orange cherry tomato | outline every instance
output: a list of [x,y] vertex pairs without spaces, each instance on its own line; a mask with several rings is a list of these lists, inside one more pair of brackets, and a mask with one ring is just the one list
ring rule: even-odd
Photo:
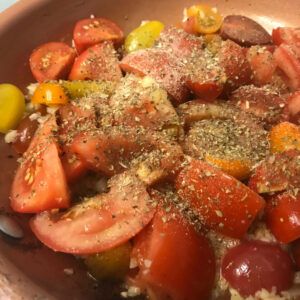
[[50,106],[54,105],[65,104],[68,102],[68,98],[65,93],[64,88],[59,85],[55,83],[41,83],[37,88],[33,95],[32,100],[31,98],[32,103],[37,104],[44,104]]

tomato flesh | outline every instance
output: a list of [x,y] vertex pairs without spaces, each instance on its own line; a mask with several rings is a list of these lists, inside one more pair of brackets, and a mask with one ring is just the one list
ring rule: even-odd
[[275,286],[277,292],[289,289],[292,284],[294,275],[292,262],[287,252],[281,249],[279,245],[276,245],[259,241],[246,241],[229,250],[222,260],[222,274],[232,287],[236,289],[242,296],[246,297],[254,294],[262,289],[265,289],[271,292]]
[[33,75],[38,82],[41,82],[49,80],[53,80],[62,79],[66,78],[70,70],[76,56],[74,49],[63,43],[57,42],[50,42],[42,45],[35,49],[32,53],[29,60],[31,71]]
[[215,275],[215,260],[213,251],[208,241],[203,235],[196,232],[192,225],[188,224],[177,212],[167,213],[161,208],[156,214],[151,224],[135,238],[135,240],[132,257],[138,261],[139,272],[133,280],[134,284],[140,286],[159,299],[171,299],[178,300],[187,299],[192,300],[205,299],[209,299],[213,287]]
[[[200,219],[206,226],[231,237],[237,238],[241,238],[246,234],[247,230],[257,215],[264,207],[265,203],[263,199],[244,185],[239,181],[206,163],[199,160],[192,160],[189,165],[180,172],[175,184],[178,193],[185,202],[186,200],[199,215]],[[233,205],[235,209],[232,209]]]
[[150,197],[143,183],[135,176],[128,172],[120,174],[112,178],[109,183],[110,189],[109,193],[99,195],[73,207],[65,213],[58,213],[44,212],[35,216],[31,221],[30,225],[37,238],[47,246],[55,251],[76,254],[89,254],[102,252],[118,246],[127,241],[134,236],[150,222],[154,214],[154,210],[150,204]]

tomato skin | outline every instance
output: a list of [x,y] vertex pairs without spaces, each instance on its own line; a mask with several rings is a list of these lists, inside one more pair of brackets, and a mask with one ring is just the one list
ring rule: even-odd
[[41,83],[37,88],[34,93],[31,100],[33,104],[44,104],[49,106],[66,104],[68,102],[68,98],[64,91],[64,90],[59,84],[51,83]]
[[278,46],[282,44],[282,43],[291,44],[291,45],[294,44],[300,43],[300,30],[299,28],[279,27],[272,30],[272,37],[274,44],[276,44]]
[[118,61],[116,53],[113,47],[112,42],[108,41],[93,46],[84,51],[81,55],[77,57],[73,65],[69,75],[69,80],[98,80],[119,81],[122,76],[121,71],[118,65]]
[[[234,238],[242,238],[258,213],[264,208],[265,204],[264,200],[257,194],[252,191],[239,181],[206,163],[199,160],[192,160],[189,165],[180,172],[175,182],[175,186],[179,194],[183,200],[188,202],[199,215],[204,225],[217,231]],[[233,205],[236,209],[231,209]]]
[[59,150],[52,131],[56,129],[56,123],[54,117],[50,117],[36,133],[28,149],[23,156],[24,160],[19,167],[17,171],[12,185],[11,196],[11,206],[14,211],[25,213],[35,213],[47,210],[59,208],[67,208],[70,204],[68,189],[64,173],[59,156]]
[[299,269],[300,271],[300,240],[296,240],[292,245],[292,250],[291,248],[292,254],[292,256],[296,265],[298,271]]
[[84,19],[77,22],[74,28],[73,35],[73,39],[75,43],[76,49],[79,53],[81,53],[88,48],[96,44],[106,41],[112,41],[115,46],[120,46],[123,41],[124,37],[124,33],[118,25],[112,21],[104,18],[92,18],[94,19],[88,18],[90,19]]
[[186,20],[182,21],[181,25],[184,31],[190,34],[197,35],[196,24],[196,17],[194,16],[190,16],[192,17],[188,17]]
[[268,200],[265,212],[266,214],[266,222],[272,233],[273,233],[277,240],[283,243],[289,243],[299,238],[300,238],[300,194],[293,195],[292,191],[273,196],[271,196]]
[[290,95],[287,100],[287,104],[285,108],[285,110],[289,117],[289,121],[298,125],[300,125],[300,91],[297,91],[291,94]]
[[277,292],[289,289],[293,282],[294,273],[292,261],[287,252],[281,249],[279,245],[267,243],[259,241],[244,241],[239,245],[229,250],[222,260],[222,274],[232,287],[236,289],[242,296],[246,297],[252,295],[253,297],[255,293],[263,288],[271,292],[273,287],[275,287]]
[[86,165],[83,161],[79,159],[77,155],[70,152],[66,152],[61,158],[61,160],[63,168],[66,178],[69,183],[73,183],[86,173],[87,169],[88,169]]
[[34,233],[40,241],[53,250],[66,253],[79,254],[90,254],[99,253],[116,247],[128,241],[146,226],[151,220],[154,214],[155,210],[150,204],[150,198],[145,186],[136,176],[129,172],[125,172],[114,177],[109,181],[110,191],[106,194],[101,194],[72,207],[70,210],[63,213],[58,213],[44,212],[37,215],[31,220],[30,225]]
[[[196,233],[195,229],[182,218],[179,213],[174,210],[167,214],[163,209],[159,209],[150,225],[141,232],[135,239],[132,255],[138,262],[139,272],[133,279],[134,284],[146,289],[157,299],[190,300],[209,299],[214,284],[215,272],[215,259],[213,249],[203,234]],[[148,266],[146,262],[150,262]]]
[[51,42],[42,45],[35,49],[32,53],[29,60],[31,72],[37,81],[40,82],[51,80],[63,79],[66,78],[70,70],[76,56],[75,50],[68,46],[67,44],[59,42]]

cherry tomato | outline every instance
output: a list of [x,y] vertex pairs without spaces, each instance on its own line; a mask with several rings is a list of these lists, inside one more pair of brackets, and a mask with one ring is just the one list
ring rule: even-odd
[[50,42],[42,45],[35,49],[32,53],[29,60],[31,71],[36,80],[40,82],[51,80],[64,79],[68,74],[74,61],[76,55],[74,49],[63,43],[57,42]]
[[88,48],[95,45],[105,41],[112,41],[116,46],[120,46],[124,38],[123,32],[117,24],[110,20],[103,18],[91,18],[87,19],[84,19],[77,22],[74,28],[73,37],[77,51],[81,53]]
[[0,84],[0,133],[6,133],[10,130],[16,128],[22,117],[25,110],[25,99],[23,93],[15,86],[11,84]]
[[279,27],[274,29],[273,28],[272,34],[273,42],[278,46],[283,43],[289,44],[293,45],[294,44],[300,43],[300,29],[298,28]]
[[271,292],[275,286],[277,292],[289,289],[293,282],[294,273],[292,261],[287,252],[281,249],[279,245],[276,245],[259,241],[244,241],[239,245],[229,250],[223,259],[221,268],[222,274],[232,287],[236,289],[242,296],[246,297],[254,294],[262,289],[265,289]]
[[268,226],[278,241],[285,243],[289,243],[299,238],[300,238],[300,195],[297,188],[296,192],[292,190],[275,196],[271,196],[268,200],[265,213],[266,213],[266,222]]
[[153,295],[155,299],[169,299],[178,300],[187,299],[192,300],[209,299],[214,284],[215,274],[215,259],[213,249],[204,235],[196,232],[192,225],[188,224],[174,209],[171,213],[166,213],[163,209],[159,209],[150,225],[136,237],[132,254],[132,258],[137,261],[139,271],[133,279],[134,285],[140,286]]
[[187,9],[187,16],[190,17],[194,17],[196,18],[195,25],[195,29],[196,29],[198,33],[202,33],[206,34],[213,33],[217,32],[220,28],[222,24],[223,19],[221,15],[218,13],[217,9],[205,4],[201,4],[197,5],[194,5]]
[[15,211],[25,213],[35,213],[47,210],[59,208],[66,208],[70,205],[68,189],[63,169],[60,160],[58,147],[53,135],[57,130],[55,118],[51,116],[40,128],[36,133],[28,149],[23,156],[23,161],[20,165],[15,176],[12,186],[11,197],[11,206]]
[[74,64],[69,75],[69,80],[98,80],[119,81],[122,76],[121,71],[118,65],[118,61],[116,53],[113,47],[112,42],[108,41],[100,44],[97,44],[91,47],[86,50],[76,59]]
[[155,41],[159,36],[161,32],[164,28],[164,24],[158,21],[148,21],[135,29],[131,32],[129,34],[126,38],[124,46],[127,53],[129,53],[140,49],[149,48],[153,46]]
[[265,204],[264,200],[257,194],[252,191],[239,181],[206,163],[199,160],[192,160],[179,174],[175,183],[176,189],[183,200],[188,202],[194,210],[198,213],[201,220],[206,226],[231,237],[240,238],[244,236],[247,230],[259,212],[264,208]]
[[129,240],[145,227],[151,220],[155,211],[150,205],[150,197],[146,190],[145,185],[134,175],[129,172],[125,172],[114,177],[109,182],[110,189],[109,193],[101,194],[86,200],[63,213],[44,212],[35,216],[31,221],[30,225],[37,238],[47,246],[55,251],[77,254],[93,254],[102,252],[116,247]]
[[295,241],[292,245],[292,255],[298,271],[299,269],[300,271],[300,241],[299,239]]
[[48,106],[58,105],[62,104],[66,104],[68,102],[68,98],[65,93],[64,89],[58,84],[54,83],[43,83],[39,84],[34,93],[31,100],[33,104],[44,104]]

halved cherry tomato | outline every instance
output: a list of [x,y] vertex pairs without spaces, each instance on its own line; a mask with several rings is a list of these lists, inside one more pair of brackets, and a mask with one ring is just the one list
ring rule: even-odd
[[34,93],[31,99],[32,103],[37,104],[44,104],[48,106],[58,105],[62,104],[66,104],[68,102],[68,98],[65,93],[64,89],[58,84],[54,83],[42,83],[40,84],[39,84]]
[[189,165],[182,170],[179,174],[175,184],[178,193],[185,202],[186,200],[198,214],[204,225],[217,231],[234,238],[242,238],[257,215],[264,207],[265,203],[263,199],[239,181],[206,163],[199,160],[192,160]]
[[88,48],[96,44],[106,41],[112,41],[116,46],[120,46],[124,38],[124,33],[118,25],[112,21],[104,18],[91,18],[87,19],[84,19],[77,22],[74,28],[73,37],[77,51],[81,53]]
[[15,211],[25,213],[35,213],[47,210],[59,208],[66,208],[70,206],[68,189],[63,169],[60,160],[58,147],[54,136],[57,131],[57,125],[54,117],[50,117],[40,128],[36,133],[28,149],[23,156],[23,161],[19,167],[16,174],[12,185],[11,198],[11,206]]
[[197,35],[198,31],[197,33],[196,24],[197,20],[195,16],[190,16],[192,17],[184,17],[184,19],[181,23],[180,26],[181,24],[182,29],[186,32],[190,34]]
[[300,30],[299,28],[279,27],[274,29],[273,28],[272,34],[273,42],[278,46],[283,43],[289,44],[291,45],[295,44],[300,43]]
[[178,300],[187,299],[192,300],[209,299],[213,287],[215,276],[215,260],[213,250],[205,236],[196,232],[192,225],[188,224],[180,215],[177,211],[173,210],[169,214],[162,209],[158,210],[151,224],[136,237],[132,254],[132,259],[137,261],[139,270],[136,276],[132,280],[134,285],[140,286],[143,289],[147,289],[148,293],[156,299],[169,299]]
[[70,47],[64,43],[58,42],[50,42],[42,45],[35,49],[32,53],[29,60],[31,70],[33,75],[37,81],[41,82],[51,80],[64,79],[68,74],[76,57],[75,50]]
[[197,4],[199,5],[194,5],[188,8],[187,11],[187,16],[190,17],[194,17],[196,18],[195,23],[195,29],[196,29],[198,33],[202,33],[206,34],[213,33],[217,32],[220,28],[222,24],[223,19],[221,15],[218,13],[217,8],[213,8],[210,6],[206,4]]
[[291,149],[295,149],[300,150],[300,128],[294,124],[287,122],[282,122],[272,128],[269,133],[270,147],[272,152],[274,153],[279,152],[283,152]]
[[296,150],[289,150],[284,152],[275,154],[267,158],[259,165],[256,168],[248,183],[249,187],[258,193],[271,193],[284,191],[288,189],[291,189],[300,187],[300,151]]
[[114,176],[109,182],[110,190],[108,194],[101,194],[72,207],[69,211],[62,213],[58,213],[44,212],[35,216],[31,221],[30,225],[37,238],[47,246],[55,251],[77,254],[88,254],[99,253],[111,249],[120,245],[129,240],[145,227],[151,220],[155,211],[150,204],[150,197],[144,184],[135,176],[129,172]]
[[243,297],[254,296],[256,292],[265,289],[271,292],[275,287],[277,293],[288,289],[292,286],[294,274],[292,261],[288,253],[282,249],[279,245],[258,241],[244,241],[239,245],[229,250],[222,260],[222,274],[229,283],[231,287],[235,288]]
[[298,193],[298,188],[288,191],[278,195],[272,196],[268,199],[265,214],[266,212],[266,222],[271,231],[274,235],[278,241],[285,243],[289,243],[300,238],[300,193]]
[[297,45],[282,44],[278,47],[277,47],[274,53],[274,58],[278,66],[283,72],[286,76],[286,79],[288,86],[294,90],[296,90],[300,88],[300,53],[297,53],[298,50]]
[[69,80],[98,80],[119,81],[122,76],[121,71],[118,65],[118,61],[116,51],[114,50],[112,42],[108,41],[100,44],[97,44],[91,47],[86,50],[78,57],[76,59],[69,75]]

